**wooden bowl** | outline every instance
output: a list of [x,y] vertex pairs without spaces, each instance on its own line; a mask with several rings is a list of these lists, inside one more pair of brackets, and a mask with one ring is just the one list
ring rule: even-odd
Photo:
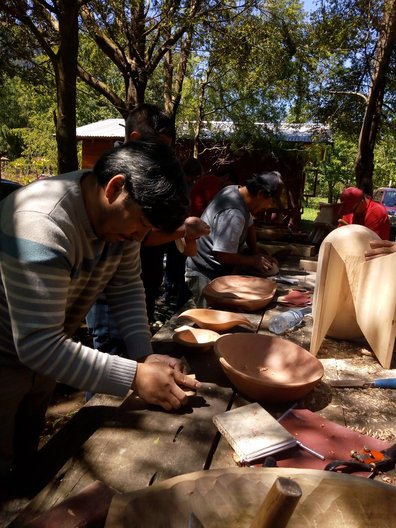
[[243,325],[253,327],[252,323],[244,316],[230,312],[210,309],[196,308],[198,309],[190,309],[183,312],[177,318],[187,317],[196,323],[200,328],[204,328],[216,331],[224,331],[239,325]]
[[178,343],[185,346],[207,349],[212,347],[214,343],[221,335],[212,330],[200,328],[196,328],[187,326],[181,326],[183,327],[176,328],[173,336],[173,340]]
[[272,281],[268,279],[250,276],[236,275],[231,275],[216,278],[203,288],[203,294],[211,307],[251,312],[261,309],[271,302],[274,296],[276,289],[276,284]]
[[266,335],[235,333],[236,334],[222,336],[215,343],[214,350],[226,375],[236,388],[243,394],[254,400],[261,401],[280,402],[296,400],[308,394],[323,376],[324,370],[320,361],[305,349],[289,341],[276,337]]

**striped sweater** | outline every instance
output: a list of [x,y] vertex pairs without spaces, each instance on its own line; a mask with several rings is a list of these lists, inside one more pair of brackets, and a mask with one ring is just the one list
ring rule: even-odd
[[[106,243],[95,236],[86,212],[80,186],[81,170],[45,180],[39,180],[15,192],[0,203],[0,365],[17,366],[22,365],[77,388],[102,393],[125,395],[130,387],[136,371],[136,363],[133,359],[151,353],[150,333],[146,314],[144,290],[140,277],[139,242]],[[108,302],[131,359],[106,354],[73,341],[72,337],[82,322],[87,312],[103,290],[106,294]]]

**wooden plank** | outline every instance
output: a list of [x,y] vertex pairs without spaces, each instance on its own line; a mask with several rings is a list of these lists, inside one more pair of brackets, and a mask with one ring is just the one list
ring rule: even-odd
[[[217,431],[212,422],[213,415],[226,410],[233,390],[227,386],[222,387],[209,383],[203,383],[196,396],[190,398],[188,405],[176,412],[166,412],[158,407],[148,406],[141,400],[132,394],[119,408],[109,407],[105,410],[101,408],[102,421],[97,428],[68,462],[51,481],[33,500],[28,507],[12,524],[12,528],[25,526],[28,521],[62,501],[71,494],[79,491],[89,484],[97,480],[118,491],[126,492],[144,487],[154,482],[192,471],[202,470],[205,465]],[[58,442],[57,448],[60,454],[69,447]],[[73,423],[81,429],[81,421],[72,419],[68,425]],[[67,442],[72,438],[72,430],[70,425]],[[84,409],[86,418],[89,409]],[[75,431],[77,437],[80,431]]]

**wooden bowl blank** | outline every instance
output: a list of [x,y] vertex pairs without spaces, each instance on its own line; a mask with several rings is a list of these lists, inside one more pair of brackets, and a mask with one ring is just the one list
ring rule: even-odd
[[191,347],[204,348],[210,348],[214,343],[220,336],[217,332],[208,329],[196,328],[186,326],[182,326],[182,327],[175,329],[175,332],[173,336],[173,340],[179,344]]
[[214,307],[235,310],[251,312],[261,309],[271,302],[274,296],[276,289],[276,284],[272,281],[268,279],[250,276],[236,275],[231,275],[216,278],[203,288],[203,293],[209,305]]
[[231,527],[250,528],[263,502],[275,480],[279,477],[291,478],[301,487],[302,496],[287,525],[288,528],[333,528],[338,525],[347,528],[359,528],[369,526],[377,528],[392,528],[396,514],[396,488],[386,483],[365,478],[322,470],[285,468],[224,468],[181,475],[139,490],[123,494],[116,494],[111,504],[106,522],[106,528],[146,528],[172,526],[174,528],[184,528],[191,525],[191,511],[206,528],[227,528]]
[[289,341],[277,337],[255,334],[234,333],[236,334],[222,336],[215,343],[214,350],[226,375],[237,389],[243,394],[254,400],[261,401],[279,402],[296,400],[308,394],[321,379],[324,372],[322,364],[317,358],[301,347]]
[[196,308],[198,309],[190,309],[183,312],[177,318],[187,317],[196,323],[200,328],[204,328],[216,331],[224,331],[239,325],[245,325],[251,327],[253,327],[252,323],[244,316],[230,312],[210,309]]
[[[318,304],[318,297],[326,295],[325,303],[333,308],[335,314],[332,322],[326,333],[330,337],[347,340],[356,339],[363,335],[357,320],[354,297],[352,292],[357,291],[359,276],[358,265],[365,262],[364,252],[370,249],[370,241],[381,239],[378,235],[366,227],[355,224],[351,224],[335,229],[324,239],[319,252],[317,274],[313,302],[314,306]],[[329,243],[334,248],[340,258],[335,261],[328,261],[328,252],[326,248]],[[332,280],[338,287],[328,288]],[[350,271],[350,277],[347,276],[346,269],[352,270],[356,268],[355,272]],[[327,282],[327,292],[323,284],[323,277],[325,277],[325,286]],[[321,317],[315,310],[313,317]]]

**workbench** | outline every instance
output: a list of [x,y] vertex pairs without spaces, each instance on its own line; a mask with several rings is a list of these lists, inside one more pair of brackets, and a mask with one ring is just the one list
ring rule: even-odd
[[[148,406],[132,393],[123,399],[96,394],[60,432],[55,435],[41,450],[41,470],[37,477],[38,493],[9,526],[12,528],[26,526],[37,516],[98,481],[103,482],[116,493],[124,493],[143,488],[175,476],[202,470],[231,467],[237,467],[231,448],[212,423],[212,418],[216,414],[247,403],[246,399],[235,391],[224,374],[212,350],[205,351],[176,344],[172,339],[174,327],[182,325],[175,315],[153,338],[154,352],[184,357],[202,384],[196,396],[190,397],[188,405],[178,411],[167,412],[158,407]],[[348,405],[345,398],[356,391],[344,390],[330,391],[324,382],[308,397],[302,405],[342,425],[354,426],[351,412],[348,421],[344,412]],[[352,368],[347,362],[356,354],[369,367],[366,371],[372,373],[376,360],[369,354],[360,354],[361,346],[333,342],[335,351],[344,348],[345,353],[323,358],[325,377],[341,377]],[[253,330],[236,326],[230,331],[268,333],[268,317],[280,309],[273,302],[266,309],[254,314],[243,314],[254,326]],[[298,288],[314,288],[315,273],[301,270],[293,263],[281,270],[281,274],[298,279]],[[396,438],[396,404],[392,391],[384,390],[380,393],[385,400],[384,421]],[[301,329],[289,333],[287,338],[308,349],[311,323],[307,316]],[[281,404],[268,407],[277,417],[285,412],[291,404]],[[284,294],[291,286],[280,284],[278,294]],[[380,366],[375,375],[382,375]]]

